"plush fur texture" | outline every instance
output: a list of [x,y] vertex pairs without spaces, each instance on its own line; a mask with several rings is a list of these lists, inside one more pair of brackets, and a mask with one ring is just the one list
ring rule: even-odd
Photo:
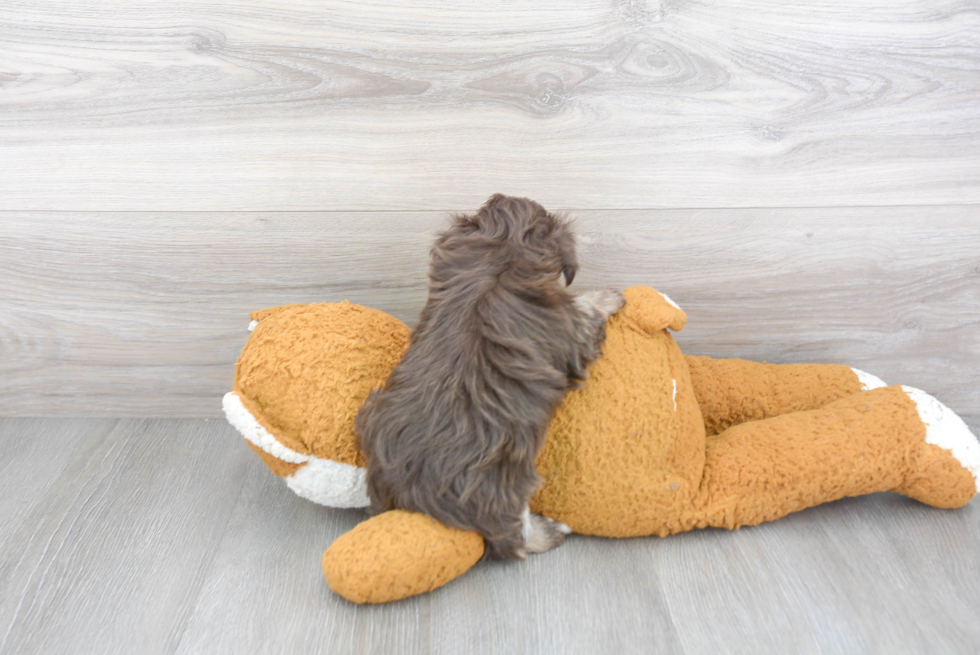
[[489,557],[516,558],[560,544],[564,526],[535,515],[521,521],[530,497],[541,481],[534,465],[550,418],[567,390],[586,375],[586,366],[600,354],[606,319],[625,302],[618,292],[595,292],[576,298],[565,290],[577,271],[574,238],[568,223],[531,200],[495,195],[474,215],[456,217],[452,226],[439,236],[431,252],[428,300],[412,335],[410,347],[381,390],[373,392],[358,414],[357,433],[368,464],[367,482],[373,513],[396,508],[423,512],[452,527],[476,531],[485,538]]

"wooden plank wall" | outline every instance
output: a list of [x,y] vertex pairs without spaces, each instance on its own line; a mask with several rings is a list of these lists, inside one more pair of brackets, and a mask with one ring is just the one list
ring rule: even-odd
[[348,300],[379,307],[411,323],[423,303],[427,245],[450,211],[474,210],[493,191],[526,195],[578,217],[585,287],[645,283],[669,292],[691,315],[680,344],[689,352],[780,361],[842,361],[930,391],[980,426],[980,26],[972,1],[927,0],[671,2],[389,2],[196,0],[79,2],[9,0],[0,7],[0,416],[218,416],[250,310],[279,303]]

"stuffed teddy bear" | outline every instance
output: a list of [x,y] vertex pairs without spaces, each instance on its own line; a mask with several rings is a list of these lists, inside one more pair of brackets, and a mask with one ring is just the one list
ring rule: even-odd
[[[669,298],[646,286],[626,289],[627,303],[609,322],[602,356],[590,366],[588,380],[568,394],[553,418],[536,464],[544,482],[531,501],[532,511],[564,523],[575,533],[609,537],[664,536],[706,526],[731,529],[770,521],[799,510],[841,498],[891,490],[938,508],[960,508],[980,490],[980,445],[963,421],[936,399],[914,388],[885,385],[873,376],[842,365],[778,365],[683,355],[669,332],[682,330],[687,316]],[[366,507],[365,459],[358,449],[353,420],[370,390],[382,385],[408,346],[410,329],[384,312],[344,302],[335,304],[290,305],[253,312],[251,335],[237,363],[233,389],[222,401],[227,418],[266,465],[300,496],[332,508]],[[372,517],[337,539],[323,555],[323,571],[331,589],[357,604],[385,602],[429,591],[455,579],[481,559],[485,548],[480,535],[444,526],[427,516],[392,510]]]

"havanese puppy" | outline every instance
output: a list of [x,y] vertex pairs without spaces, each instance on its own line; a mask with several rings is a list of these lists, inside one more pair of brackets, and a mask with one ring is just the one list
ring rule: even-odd
[[372,513],[397,508],[425,513],[450,526],[481,533],[487,543],[486,556],[496,558],[524,558],[528,552],[544,552],[562,543],[568,527],[530,512],[527,503],[541,482],[534,466],[550,419],[567,390],[585,377],[587,365],[599,355],[607,318],[621,308],[625,300],[620,292],[604,290],[574,296],[566,290],[578,271],[574,236],[568,223],[531,200],[495,194],[475,215],[457,216],[450,228],[439,235],[431,251],[428,299],[411,337],[409,348],[384,385],[373,392],[358,413],[357,426],[361,448],[367,458],[367,481]]

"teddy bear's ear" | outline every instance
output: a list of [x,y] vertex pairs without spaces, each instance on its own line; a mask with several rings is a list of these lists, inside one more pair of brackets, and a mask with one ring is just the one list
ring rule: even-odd
[[302,307],[302,304],[289,304],[252,311],[250,314],[250,320],[257,322],[261,321],[293,308]]
[[626,303],[621,313],[635,323],[646,332],[651,333],[658,332],[667,328],[676,331],[682,330],[687,320],[686,313],[667,296],[649,287],[641,286],[626,288],[623,293],[626,298]]

